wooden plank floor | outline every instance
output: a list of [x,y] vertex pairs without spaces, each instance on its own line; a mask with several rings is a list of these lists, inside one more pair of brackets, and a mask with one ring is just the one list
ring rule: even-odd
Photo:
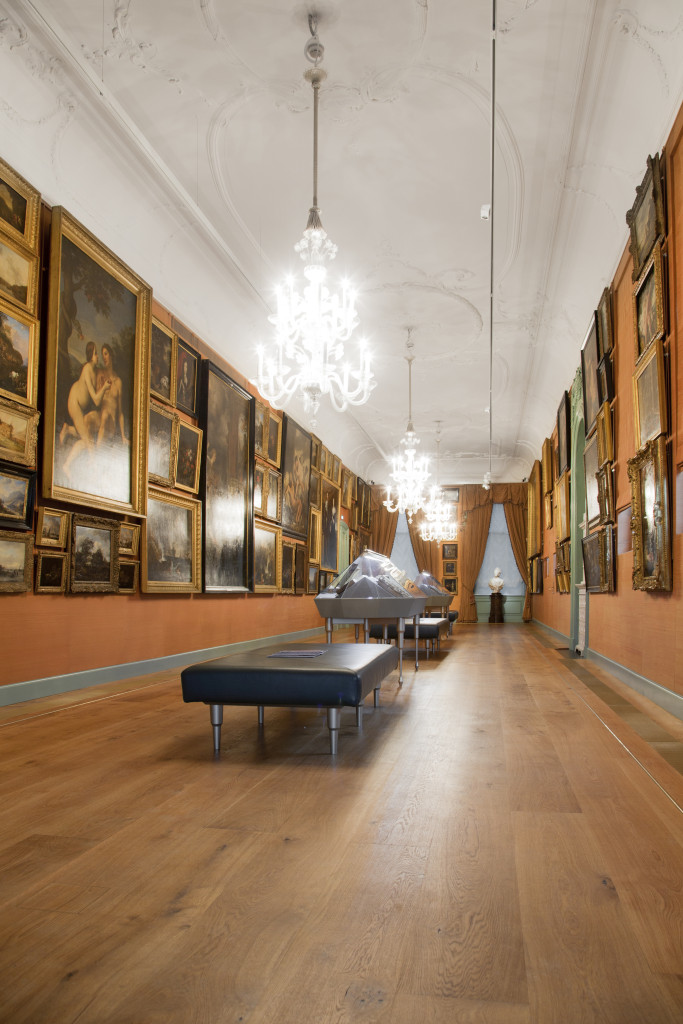
[[[0,710],[0,1021],[4,1024],[344,1024],[352,1021],[391,1024],[664,1024],[683,1020],[683,778],[618,711],[622,704],[652,717],[653,735],[683,741],[683,725],[639,698],[631,705],[615,681],[583,660],[579,673],[536,626],[457,626],[452,639],[416,673],[408,663],[402,689],[394,673],[383,685],[380,709],[367,708],[361,736],[352,711],[343,712],[339,757],[331,762],[324,712],[268,709],[262,734],[251,709],[226,709],[222,756],[213,760],[207,708],[181,703],[178,673],[168,673]],[[599,693],[622,694],[609,704]]]

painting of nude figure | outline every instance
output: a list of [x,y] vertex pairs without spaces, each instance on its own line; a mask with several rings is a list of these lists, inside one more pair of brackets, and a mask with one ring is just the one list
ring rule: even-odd
[[45,447],[43,495],[114,511],[144,515],[146,506],[148,387],[151,289],[61,208],[53,209],[49,299]]

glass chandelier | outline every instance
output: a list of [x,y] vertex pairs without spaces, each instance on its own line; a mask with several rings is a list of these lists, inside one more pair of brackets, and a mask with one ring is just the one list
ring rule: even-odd
[[[383,504],[391,512],[405,513],[409,523],[424,503],[424,488],[429,475],[429,460],[427,456],[416,456],[418,441],[412,422],[412,412],[411,375],[414,356],[407,356],[409,375],[409,412],[406,432],[400,442],[402,452],[393,457],[391,477],[395,486],[396,498],[392,501],[392,486],[387,487],[387,497]],[[407,347],[410,352],[413,344],[408,340]]]
[[451,504],[445,500],[439,484],[440,444],[440,424],[437,420],[437,484],[431,488],[429,498],[423,507],[423,522],[420,532],[421,539],[426,542],[450,542],[455,540],[457,536],[457,525],[453,517]]
[[331,293],[326,284],[327,263],[336,257],[337,247],[328,237],[322,225],[318,203],[318,107],[320,86],[327,76],[319,65],[325,50],[317,35],[317,15],[309,14],[309,26],[311,34],[304,51],[307,59],[316,66],[303,73],[313,90],[313,200],[303,238],[293,247],[305,264],[303,290],[299,292],[292,277],[287,278],[284,288],[276,289],[277,312],[268,318],[275,328],[275,339],[270,353],[258,349],[258,374],[253,382],[268,402],[277,407],[286,403],[297,390],[301,393],[311,425],[315,426],[321,396],[328,394],[335,409],[342,412],[350,405],[361,405],[367,401],[376,383],[371,371],[370,356],[364,341],[360,341],[358,363],[354,370],[344,359],[344,343],[350,338],[358,323],[355,306],[355,292],[343,281],[340,294]]

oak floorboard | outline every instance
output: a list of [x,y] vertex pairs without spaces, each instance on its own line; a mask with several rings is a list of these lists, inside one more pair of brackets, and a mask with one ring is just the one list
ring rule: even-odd
[[665,985],[656,976],[643,968],[643,953],[625,915],[618,891],[611,879],[609,861],[601,854],[583,815],[520,812],[514,815],[521,910],[527,951],[527,965],[533,1020],[561,1024],[568,1020],[606,1024],[642,1024],[643,1020],[666,1024],[680,1021],[680,1012]]
[[221,757],[213,759],[208,709],[182,703],[177,671],[111,685],[32,703],[0,718],[0,973],[0,1024],[451,1024],[597,1024],[666,1023],[683,1018],[682,878],[683,816],[674,803],[682,779],[623,718],[606,690],[591,691],[534,626],[456,627],[454,641],[415,671],[406,666],[405,682],[384,681],[378,710],[368,705],[360,734],[351,711],[343,714],[339,756],[331,760],[324,712],[267,708],[265,729],[259,731],[254,708],[227,708]]

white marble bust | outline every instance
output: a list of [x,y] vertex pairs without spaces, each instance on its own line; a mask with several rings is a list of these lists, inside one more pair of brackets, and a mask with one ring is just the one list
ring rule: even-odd
[[496,568],[494,571],[494,576],[490,579],[488,584],[493,594],[500,593],[504,584],[504,580],[502,577],[500,568]]

